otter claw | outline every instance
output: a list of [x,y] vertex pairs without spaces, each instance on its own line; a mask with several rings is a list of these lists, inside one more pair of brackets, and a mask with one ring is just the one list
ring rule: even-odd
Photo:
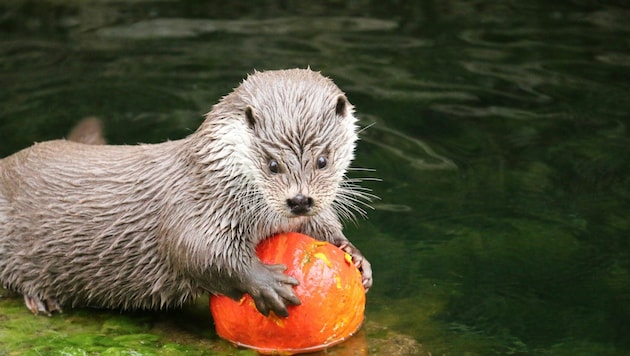
[[366,294],[371,287],[373,283],[371,264],[366,260],[357,248],[352,245],[349,241],[343,241],[338,247],[343,251],[349,254],[352,258],[354,265],[361,271],[362,275],[362,283],[365,289]]
[[37,297],[33,297],[28,295],[24,295],[24,299],[26,307],[34,314],[39,316],[40,312],[50,317],[54,311],[62,313],[62,309],[58,302],[52,298],[48,298],[43,301]]

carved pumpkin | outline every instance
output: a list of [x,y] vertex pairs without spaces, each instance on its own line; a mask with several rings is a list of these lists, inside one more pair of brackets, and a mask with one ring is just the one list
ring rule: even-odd
[[286,273],[296,278],[301,284],[294,289],[302,304],[288,307],[289,315],[286,319],[279,317],[272,312],[266,317],[258,312],[250,295],[244,295],[239,302],[224,296],[211,296],[210,305],[218,335],[237,345],[254,349],[261,353],[274,354],[288,354],[321,350],[344,341],[359,329],[363,321],[365,304],[365,295],[360,272],[352,263],[350,256],[335,246],[298,233],[286,233],[276,235],[262,242],[257,248],[257,254],[264,263],[271,264],[283,263],[288,267]]

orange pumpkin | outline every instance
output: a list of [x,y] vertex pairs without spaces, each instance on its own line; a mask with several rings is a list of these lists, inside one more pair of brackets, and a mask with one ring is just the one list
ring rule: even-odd
[[361,274],[353,264],[349,255],[333,245],[298,233],[286,233],[276,235],[262,242],[257,248],[257,254],[264,263],[271,264],[283,263],[288,267],[286,273],[297,279],[301,283],[294,289],[301,301],[301,305],[288,307],[289,315],[286,319],[279,317],[272,312],[266,317],[258,312],[250,295],[244,295],[239,302],[224,296],[211,296],[210,305],[218,335],[237,345],[254,349],[260,353],[273,354],[289,354],[321,350],[341,342],[348,338],[360,328],[364,318],[365,296]]

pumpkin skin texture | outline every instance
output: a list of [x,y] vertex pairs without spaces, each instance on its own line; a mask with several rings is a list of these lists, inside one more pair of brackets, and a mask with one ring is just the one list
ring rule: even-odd
[[265,354],[290,354],[322,350],[346,340],[358,330],[363,322],[365,305],[365,294],[360,271],[354,266],[349,255],[330,243],[319,241],[302,234],[289,232],[275,235],[258,244],[256,251],[263,263],[272,264],[285,264],[288,268],[285,273],[294,277],[301,283],[294,289],[302,304],[288,306],[289,317],[283,319],[272,312],[266,317],[258,312],[250,295],[246,294],[238,302],[224,296],[210,296],[210,307],[215,323],[217,335],[239,346],[250,348]]

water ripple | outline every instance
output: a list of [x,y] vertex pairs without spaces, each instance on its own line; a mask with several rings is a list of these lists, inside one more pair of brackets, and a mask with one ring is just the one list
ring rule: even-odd
[[378,146],[401,159],[408,162],[412,167],[421,170],[450,170],[457,169],[457,165],[450,159],[437,153],[424,141],[410,136],[404,133],[386,126],[382,120],[372,116],[368,116],[369,120],[378,123],[361,132],[361,140],[372,144]]
[[392,204],[378,203],[376,204],[372,204],[372,207],[377,210],[383,211],[398,212],[408,212],[413,211],[411,207],[407,205],[397,204]]
[[401,68],[372,65],[364,65],[349,64],[331,68],[327,71],[336,79],[343,78],[350,83],[344,85],[344,90],[363,93],[372,97],[398,100],[423,101],[445,100],[470,101],[478,100],[477,96],[471,92],[470,87],[453,85],[421,80],[409,72]]
[[509,107],[492,106],[486,107],[479,107],[451,104],[437,104],[430,106],[433,110],[455,116],[474,117],[499,117],[520,120],[545,119],[556,118],[558,114],[542,114],[520,109]]
[[342,17],[300,18],[294,17],[277,18],[258,20],[224,20],[202,19],[172,18],[162,18],[145,20],[125,25],[106,27],[97,30],[97,35],[106,38],[118,38],[142,40],[147,39],[186,38],[195,37],[200,35],[220,32],[236,34],[261,35],[277,35],[301,33],[316,33],[321,31],[336,32],[386,31],[395,29],[398,25],[395,21],[384,20],[372,18]]

